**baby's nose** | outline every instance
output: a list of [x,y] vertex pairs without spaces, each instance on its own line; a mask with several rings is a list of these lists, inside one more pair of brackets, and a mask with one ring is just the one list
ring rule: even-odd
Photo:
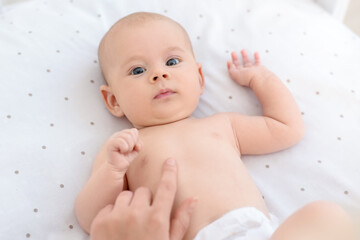
[[[166,74],[159,75],[163,77],[161,78],[168,79],[169,75],[165,73]],[[159,76],[157,75],[153,77],[153,81],[157,81],[159,78]]]

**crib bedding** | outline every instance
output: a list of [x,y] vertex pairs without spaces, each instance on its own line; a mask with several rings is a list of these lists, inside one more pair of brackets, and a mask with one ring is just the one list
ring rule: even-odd
[[97,46],[102,36],[116,20],[134,11],[152,11],[169,16],[184,26],[192,41],[197,62],[202,63],[206,86],[198,107],[193,115],[197,117],[205,117],[218,112],[232,111],[250,115],[261,114],[261,106],[252,91],[241,87],[232,82],[227,73],[226,64],[231,52],[246,49],[250,54],[258,50],[264,65],[276,73],[290,90],[299,104],[306,127],[306,133],[302,141],[292,148],[276,153],[257,156],[242,156],[243,160],[263,195],[270,211],[283,220],[302,205],[317,200],[330,200],[342,205],[359,223],[360,209],[360,155],[359,150],[360,124],[360,41],[358,37],[314,2],[309,0],[243,0],[182,1],[164,0],[149,1],[79,0],[34,0],[3,7],[0,18],[0,239],[88,239],[76,221],[73,205],[74,199],[89,177],[93,159],[102,143],[113,133],[131,126],[126,119],[115,119],[106,109],[101,98],[99,88],[104,83],[99,67],[97,56]]

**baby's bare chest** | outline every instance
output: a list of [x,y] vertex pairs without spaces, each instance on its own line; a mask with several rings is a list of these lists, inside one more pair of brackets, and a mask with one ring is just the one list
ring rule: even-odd
[[[127,174],[129,182],[129,188],[133,190],[140,186],[146,186],[152,189],[156,186],[161,174],[161,167],[164,161],[169,158],[174,158],[178,166],[179,176],[183,180],[179,182],[185,183],[187,178],[192,178],[195,176],[203,176],[204,172],[208,175],[213,175],[222,170],[222,172],[230,170],[240,162],[238,150],[231,132],[228,126],[223,126],[220,124],[212,124],[205,121],[196,123],[182,124],[173,127],[169,126],[151,129],[150,131],[140,132],[140,139],[142,143],[142,148],[139,155],[132,163]],[[226,158],[226,164],[223,163]]]

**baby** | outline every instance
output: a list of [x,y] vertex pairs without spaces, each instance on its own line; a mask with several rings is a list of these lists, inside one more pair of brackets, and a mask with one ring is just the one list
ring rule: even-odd
[[[99,58],[102,71],[107,84],[101,87],[101,94],[108,110],[116,117],[126,117],[135,128],[117,132],[106,141],[96,157],[90,179],[78,197],[75,206],[79,223],[88,233],[92,222],[97,213],[108,204],[113,204],[120,191],[127,189],[141,195],[150,189],[153,194],[159,181],[163,161],[169,157],[175,158],[178,165],[178,189],[174,204],[174,210],[183,200],[195,196],[198,202],[192,216],[190,227],[183,239],[191,239],[206,234],[206,228],[228,216],[234,214],[247,223],[255,224],[262,231],[267,231],[273,223],[262,196],[241,160],[241,156],[247,154],[264,154],[288,148],[298,142],[304,135],[304,126],[299,109],[292,95],[275,74],[260,64],[259,53],[254,53],[254,62],[250,60],[245,50],[241,51],[242,62],[235,52],[231,54],[232,61],[228,61],[227,66],[230,77],[241,86],[249,87],[253,90],[263,107],[263,116],[247,116],[236,113],[219,113],[209,117],[199,119],[191,117],[204,90],[205,82],[201,64],[196,62],[189,37],[186,32],[179,24],[164,16],[152,13],[135,13],[120,19],[106,34],[99,45]],[[263,234],[271,235],[273,230]]]

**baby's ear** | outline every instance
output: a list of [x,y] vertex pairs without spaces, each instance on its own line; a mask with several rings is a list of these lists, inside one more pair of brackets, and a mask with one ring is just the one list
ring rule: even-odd
[[201,94],[203,93],[205,86],[205,81],[202,71],[202,65],[199,63],[197,63],[199,77],[199,81],[201,89]]
[[103,100],[107,108],[113,115],[117,117],[121,117],[125,115],[124,114],[119,105],[115,96],[112,91],[110,87],[106,85],[102,85],[100,88],[101,93],[103,98]]

